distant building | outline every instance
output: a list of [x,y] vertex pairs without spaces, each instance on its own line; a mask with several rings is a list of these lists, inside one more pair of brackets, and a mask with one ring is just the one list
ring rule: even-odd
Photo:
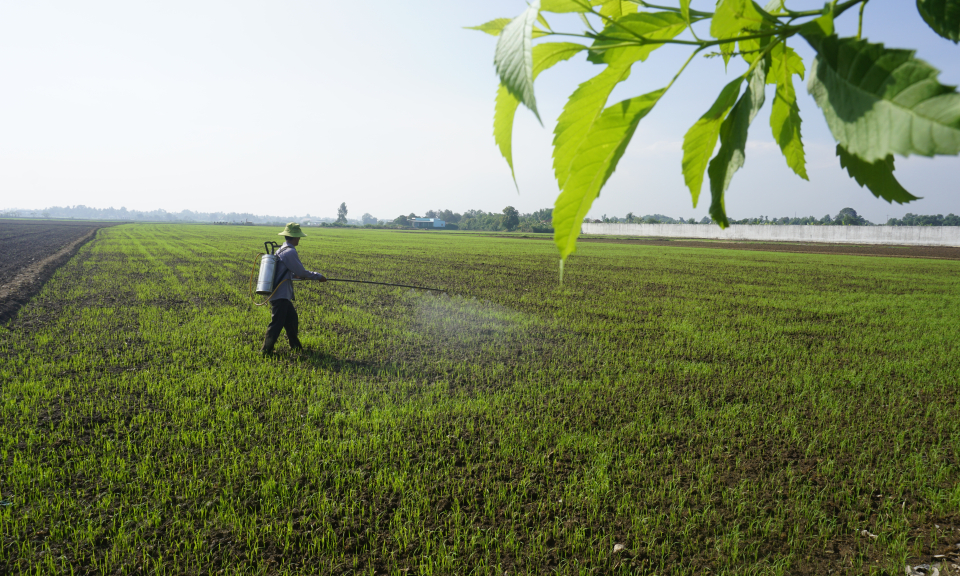
[[415,228],[445,228],[445,221],[439,219],[433,218],[417,218],[412,220],[412,226]]

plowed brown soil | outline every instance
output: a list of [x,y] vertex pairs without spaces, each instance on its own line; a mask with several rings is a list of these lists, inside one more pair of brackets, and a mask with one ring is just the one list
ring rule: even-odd
[[31,298],[60,265],[69,260],[84,243],[94,237],[96,230],[116,223],[59,221],[34,221],[0,220],[0,308],[0,325],[14,316],[21,306]]

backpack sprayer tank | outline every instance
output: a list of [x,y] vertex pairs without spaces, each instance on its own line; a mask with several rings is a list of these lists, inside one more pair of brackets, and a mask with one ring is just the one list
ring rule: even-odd
[[259,274],[256,286],[256,294],[261,295],[269,295],[273,293],[276,267],[279,259],[274,253],[278,245],[274,242],[265,242],[265,248],[267,253],[262,256],[260,264]]

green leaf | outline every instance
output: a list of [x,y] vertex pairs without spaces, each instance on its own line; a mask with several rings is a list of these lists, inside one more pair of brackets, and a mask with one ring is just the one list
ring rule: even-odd
[[[719,4],[711,23],[711,33],[715,38],[724,39],[735,37],[740,34],[741,28],[734,12],[729,9],[729,3]],[[726,66],[729,62],[735,49],[735,43],[725,43],[718,46]],[[722,11],[720,7],[726,7]]]
[[579,151],[600,118],[610,94],[616,85],[629,77],[632,61],[606,67],[601,73],[580,85],[567,101],[556,125],[554,143],[554,170],[560,189],[564,189]]
[[813,38],[821,38],[830,36],[834,34],[834,22],[832,8],[829,3],[825,6],[823,15],[802,25],[800,31],[801,35],[808,39]]
[[719,133],[721,147],[709,165],[708,172],[710,177],[712,201],[709,212],[712,219],[723,228],[730,226],[725,211],[724,195],[735,173],[744,165],[746,144],[750,125],[765,102],[765,88],[767,72],[765,60],[761,60],[751,71],[747,88],[722,124]]
[[692,24],[691,23],[690,12],[690,0],[680,0],[680,10],[681,16],[688,25]]
[[[764,38],[753,38],[739,41],[740,54],[746,62],[751,64],[756,60],[771,41],[770,37]],[[733,44],[732,44],[725,45],[732,48]]]
[[[739,41],[740,49],[740,54],[745,60],[751,64],[756,60],[767,46],[772,40],[771,36],[764,38],[751,38]],[[743,31],[742,35],[752,34],[758,32],[768,32],[773,26],[773,19],[767,19],[765,18],[758,27]],[[727,44],[721,47],[721,52],[726,60],[732,55],[733,44]],[[774,0],[764,10],[765,13],[770,6],[779,9],[778,0]],[[775,45],[774,50],[778,49],[783,43]],[[802,59],[800,64],[803,65]]]
[[891,203],[895,202],[902,204],[919,199],[903,188],[893,175],[894,167],[894,159],[892,155],[872,163],[869,163],[850,153],[839,144],[836,150],[837,155],[840,159],[841,166],[854,178],[861,187],[866,186],[876,197],[884,199]]
[[776,23],[776,19],[769,15],[751,0],[721,0],[717,7],[712,20],[710,32],[713,37],[720,40],[738,37],[744,31],[759,31],[763,27]]
[[570,174],[556,202],[553,214],[553,224],[555,231],[555,242],[564,260],[574,251],[583,220],[603,187],[615,170],[636,130],[639,123],[653,108],[665,92],[665,88],[614,105],[604,110],[578,151],[573,161]]
[[[494,135],[495,141],[511,169],[511,174],[516,185],[515,173],[512,155],[512,133],[516,111],[520,102],[501,84],[498,89],[496,100],[494,124]],[[534,80],[544,71],[558,63],[569,59],[581,51],[587,49],[584,45],[572,43],[542,43],[533,48],[534,74]]]
[[509,165],[514,182],[518,188],[512,156],[512,133],[516,112],[519,102],[502,83],[498,88],[495,105],[494,128],[494,139],[502,155]]
[[533,0],[526,11],[505,26],[499,37],[495,54],[495,64],[502,83],[511,94],[531,110],[540,121],[536,105],[533,84],[533,69],[532,42],[533,28],[539,14],[540,0]]
[[540,23],[545,29],[550,30],[552,29],[546,19],[541,12],[541,13],[538,14],[537,19],[538,23]]
[[[713,37],[721,40],[737,38],[743,35],[749,35],[769,28],[777,22],[775,18],[769,15],[751,0],[720,0],[712,20],[710,33]],[[737,43],[731,42],[718,45],[725,64],[729,63]],[[752,40],[744,43],[741,49],[746,52],[759,49],[761,45],[759,40]],[[752,63],[753,59],[745,58]]]
[[790,168],[803,179],[808,180],[805,164],[805,153],[801,135],[801,120],[792,76],[797,74],[802,79],[805,73],[805,68],[802,60],[796,52],[782,42],[770,49],[771,64],[766,83],[777,84],[770,120],[773,135],[781,150]]
[[743,75],[726,85],[710,109],[689,129],[684,138],[682,167],[685,182],[691,192],[694,208],[697,204],[702,185],[705,170],[716,145],[720,130],[721,124],[736,101],[744,79]]
[[[687,28],[687,23],[678,12],[645,12],[624,16],[618,19],[616,25],[607,26],[603,31],[604,40],[597,40],[591,48],[599,49],[612,44],[619,44],[625,41],[637,41],[639,36],[648,41],[673,39]],[[634,61],[644,61],[655,50],[664,44],[651,43],[591,52],[587,59],[595,64],[610,63],[627,59]]]
[[780,14],[785,11],[784,8],[784,0],[770,0],[766,6],[764,7],[764,11],[772,15]]
[[960,0],[917,0],[917,8],[924,20],[937,34],[956,43],[960,42]]
[[834,138],[849,152],[870,163],[884,159],[890,154],[931,156],[936,155],[957,155],[960,151],[960,96],[952,86],[941,85],[937,80],[939,71],[923,61],[915,58],[913,51],[891,49],[862,40],[832,37],[808,39],[818,52],[811,71],[808,89],[823,112]]
[[580,52],[588,48],[584,45],[575,43],[558,42],[554,43],[543,43],[535,46],[533,51],[534,69],[534,80],[544,71],[563,61],[568,60]]
[[633,2],[625,0],[606,0],[598,4],[601,6],[600,14],[616,20],[624,16],[637,13],[638,11],[638,5]]
[[572,42],[548,42],[544,44],[539,44],[533,47],[533,76],[534,80],[542,73],[560,63],[572,58],[588,48],[582,44],[575,44]]
[[801,119],[796,99],[796,94],[791,74],[783,78],[779,78],[773,103],[770,123],[773,135],[781,150],[789,167],[799,176],[805,180],[809,180],[805,166],[805,153],[801,135]]
[[481,25],[472,27],[465,27],[465,29],[474,30],[478,30],[494,36],[499,36],[506,25],[507,25],[512,21],[508,18],[499,18]]
[[556,13],[592,12],[589,0],[541,0],[541,10]]
[[801,57],[792,49],[781,42],[772,48],[770,52],[771,60],[771,64],[767,80],[767,84],[777,84],[794,74],[798,75],[802,80],[805,76],[805,66]]

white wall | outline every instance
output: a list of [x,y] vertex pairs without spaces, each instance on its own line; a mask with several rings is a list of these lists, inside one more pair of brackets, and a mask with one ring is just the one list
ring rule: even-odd
[[581,230],[583,234],[704,239],[792,242],[876,244],[937,246],[960,246],[960,226],[933,227],[851,226],[769,225],[732,225],[724,231],[714,224],[608,224],[584,223]]

